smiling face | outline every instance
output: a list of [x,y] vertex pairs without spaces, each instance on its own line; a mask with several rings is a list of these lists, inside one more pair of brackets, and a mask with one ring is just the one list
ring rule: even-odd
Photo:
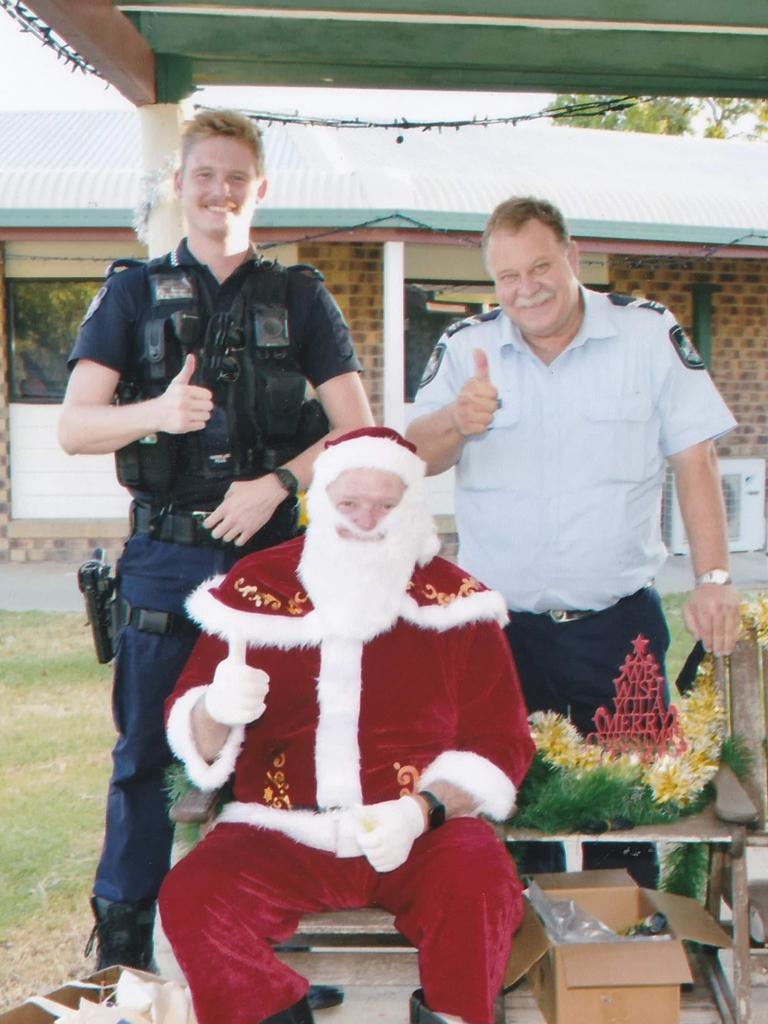
[[341,538],[362,541],[373,541],[382,539],[382,535],[376,529],[380,521],[399,504],[406,486],[398,475],[387,471],[374,469],[354,469],[342,472],[327,488],[327,493],[334,507],[351,525],[350,530],[341,524],[336,529]]
[[190,241],[193,247],[196,241],[227,241],[242,249],[248,247],[250,226],[255,208],[266,192],[266,179],[258,175],[254,155],[247,145],[239,140],[221,135],[205,138],[195,143],[187,153],[182,168],[177,172],[174,180],[176,192],[181,202]]
[[573,244],[561,241],[550,227],[536,219],[530,219],[515,232],[499,228],[489,236],[486,248],[486,264],[495,284],[497,297],[504,312],[521,331],[525,340],[534,347],[563,348],[573,339],[581,324],[582,314],[578,280],[576,274],[578,260]]

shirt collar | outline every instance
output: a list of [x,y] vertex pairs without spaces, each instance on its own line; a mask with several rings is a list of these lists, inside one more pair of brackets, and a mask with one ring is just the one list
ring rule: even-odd
[[[169,261],[172,267],[189,266],[193,266],[202,267],[207,266],[201,263],[194,255],[189,248],[187,238],[183,237],[175,249],[170,252],[169,257]],[[262,257],[251,247],[250,256],[240,265],[253,264],[258,264],[262,262]]]
[[[586,288],[581,284],[579,288],[583,305],[584,313],[581,325],[577,333],[564,351],[582,346],[590,340],[617,337],[618,333],[615,324],[609,314],[605,298],[602,294]],[[530,353],[531,349],[524,340],[518,327],[512,323],[508,316],[502,312],[501,325],[501,346],[509,346],[522,353]]]

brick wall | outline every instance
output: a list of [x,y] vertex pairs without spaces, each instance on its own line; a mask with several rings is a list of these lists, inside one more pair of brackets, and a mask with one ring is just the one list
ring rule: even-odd
[[350,327],[356,350],[364,369],[363,382],[377,423],[383,422],[383,249],[382,244],[351,242],[339,244],[304,244],[299,247],[299,261],[313,264],[324,274],[326,285],[341,309]]
[[740,425],[718,444],[718,453],[724,457],[753,457],[768,458],[768,426],[766,414],[766,395],[768,388],[768,265],[765,261],[705,259],[695,260],[643,259],[616,257],[611,263],[611,289],[622,294],[641,293],[668,306],[692,338],[693,305],[692,284],[709,283],[717,288],[712,296],[712,350],[711,375]]

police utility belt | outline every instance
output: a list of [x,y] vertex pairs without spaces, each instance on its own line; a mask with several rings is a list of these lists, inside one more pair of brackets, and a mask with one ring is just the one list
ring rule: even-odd
[[131,508],[130,518],[132,535],[145,535],[155,540],[185,545],[202,546],[229,547],[228,543],[213,537],[210,530],[203,525],[203,520],[210,514],[205,511],[173,511],[141,504],[134,502]]
[[630,601],[642,594],[654,585],[655,579],[649,579],[640,589],[632,594],[628,595],[604,609],[593,610],[552,609],[542,612],[533,614],[550,618],[555,624],[563,624],[576,621],[609,611],[621,603]]

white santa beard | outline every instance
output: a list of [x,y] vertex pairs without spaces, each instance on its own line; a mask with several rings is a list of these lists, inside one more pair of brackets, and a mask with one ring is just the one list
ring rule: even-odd
[[310,523],[299,569],[299,575],[327,634],[362,641],[367,641],[390,628],[399,616],[410,579],[417,561],[428,561],[436,552],[438,543],[433,522],[425,508],[420,495],[406,493],[398,506],[383,518],[371,534],[384,534],[381,540],[361,540],[339,536],[338,527],[348,527],[350,523],[334,508],[324,489],[310,496],[309,511]]

